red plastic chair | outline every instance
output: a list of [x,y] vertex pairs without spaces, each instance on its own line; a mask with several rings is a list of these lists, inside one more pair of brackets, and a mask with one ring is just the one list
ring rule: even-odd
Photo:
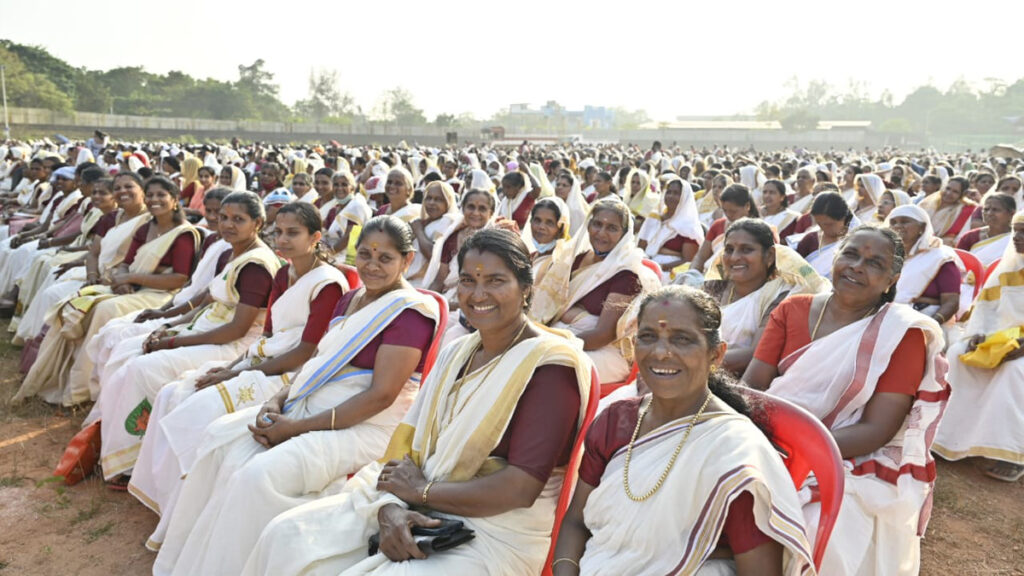
[[992,275],[997,267],[1001,261],[1001,259],[997,259],[989,265],[985,272],[985,276],[984,280],[980,283],[983,288],[985,282]]
[[561,524],[572,498],[578,475],[578,470],[584,450],[584,438],[591,423],[594,419],[599,402],[599,392],[600,386],[595,369],[592,369],[592,381],[587,409],[582,425],[576,437],[566,473],[556,506],[556,512],[548,555],[541,576],[552,576],[551,566]]
[[362,283],[357,270],[355,267],[345,264],[336,264],[336,267],[344,274],[349,286],[349,290],[355,290],[361,287]]
[[631,370],[628,376],[623,381],[600,385],[600,398],[604,398],[616,390],[632,382],[637,378],[638,370],[638,366],[635,361],[631,366]]
[[821,509],[816,536],[814,541],[813,560],[816,568],[820,569],[824,554],[841,506],[845,484],[845,475],[840,452],[831,434],[818,419],[805,410],[790,402],[752,389],[740,388],[741,393],[751,401],[753,418],[763,423],[770,430],[772,443],[785,452],[784,462],[797,490],[803,485],[810,472],[814,473],[819,486]]
[[421,374],[421,385],[426,379],[436,360],[439,351],[441,340],[447,325],[448,317],[448,305],[446,301],[440,294],[426,289],[418,288],[419,293],[431,296],[437,302],[439,309],[439,317],[435,332],[435,336],[426,354],[423,365],[423,370]]
[[974,277],[974,292],[973,296],[976,298],[983,286],[986,276],[985,268],[977,257],[969,252],[959,249],[954,249],[960,260],[968,271],[973,273]]
[[655,273],[660,281],[663,272],[661,266],[657,263],[652,260],[647,259],[643,259],[642,264],[648,268]]
[[[600,388],[600,393],[602,399],[619,388],[632,382],[637,378],[638,370],[638,365],[634,361],[629,374],[623,381],[611,383],[602,384]],[[649,259],[644,259],[642,264],[656,274],[661,280],[662,270],[659,264]]]

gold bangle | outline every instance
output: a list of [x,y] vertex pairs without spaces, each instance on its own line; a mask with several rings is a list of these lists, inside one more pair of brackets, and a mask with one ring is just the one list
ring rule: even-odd
[[425,487],[422,493],[421,499],[421,503],[426,507],[428,500],[428,493],[431,488],[435,483],[435,481],[429,481]]
[[190,299],[187,303],[189,306],[189,311],[190,313],[193,309],[194,311],[194,306],[191,301]]
[[336,407],[331,409],[331,421],[330,430],[333,431],[335,430]]
[[562,557],[564,558],[559,558],[554,560],[551,564],[552,570],[560,562],[568,562],[575,566],[580,571],[580,566],[577,561],[567,557]]

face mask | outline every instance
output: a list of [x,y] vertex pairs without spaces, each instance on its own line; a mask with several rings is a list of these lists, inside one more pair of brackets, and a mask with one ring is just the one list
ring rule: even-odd
[[548,252],[553,249],[553,248],[557,242],[557,239],[550,242],[542,244],[533,239],[533,242],[536,248],[538,253],[544,253]]

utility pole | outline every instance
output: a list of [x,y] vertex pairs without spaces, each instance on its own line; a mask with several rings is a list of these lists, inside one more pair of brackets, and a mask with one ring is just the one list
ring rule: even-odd
[[4,140],[10,140],[10,131],[8,114],[6,90],[5,69],[4,65],[0,64],[0,89],[2,89],[3,110],[4,118]]

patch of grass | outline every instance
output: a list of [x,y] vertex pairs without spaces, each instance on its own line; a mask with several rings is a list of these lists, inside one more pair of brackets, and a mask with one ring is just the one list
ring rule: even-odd
[[28,479],[27,477],[18,475],[17,474],[13,474],[8,476],[0,477],[0,488],[9,487],[18,487],[22,485],[24,481]]
[[75,518],[71,520],[71,525],[73,526],[91,519],[100,513],[101,505],[98,500],[92,499],[89,509],[79,510]]
[[86,543],[92,543],[110,532],[115,524],[113,521],[109,521],[102,526],[98,528],[87,531],[86,536]]

